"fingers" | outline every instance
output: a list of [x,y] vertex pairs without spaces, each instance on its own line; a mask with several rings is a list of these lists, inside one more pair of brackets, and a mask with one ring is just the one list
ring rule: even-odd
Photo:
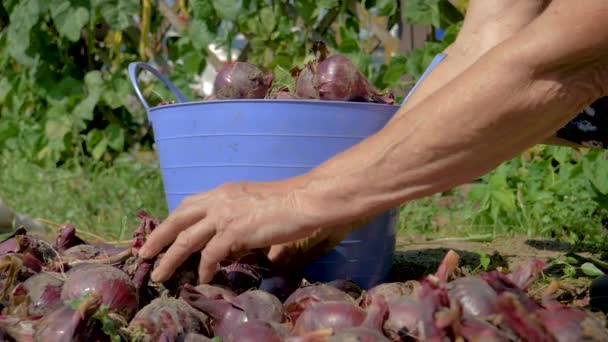
[[188,229],[181,232],[175,241],[160,260],[159,264],[153,272],[151,276],[152,280],[156,282],[163,282],[170,278],[178,267],[193,253],[200,250],[213,236],[215,232],[215,227],[207,220],[203,219],[193,226]]
[[213,237],[201,252],[201,258],[199,268],[199,283],[207,283],[211,281],[217,270],[219,262],[225,259],[230,253],[232,249],[234,241],[223,234],[220,233],[213,236]]
[[179,234],[203,219],[205,215],[205,210],[203,206],[200,202],[188,202],[190,203],[179,207],[148,236],[145,243],[139,251],[139,256],[146,259],[152,258],[162,251],[165,247],[175,240]]

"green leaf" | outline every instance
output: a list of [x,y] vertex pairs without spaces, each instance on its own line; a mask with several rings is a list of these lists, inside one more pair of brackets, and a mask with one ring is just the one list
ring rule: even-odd
[[207,0],[191,0],[187,2],[189,6],[193,12],[193,18],[199,20],[206,21],[215,16],[215,10],[211,1]]
[[415,24],[430,24],[436,27],[440,26],[439,4],[439,0],[412,0],[405,2],[403,9],[403,15],[410,23]]
[[0,78],[0,103],[6,103],[6,98],[8,94],[11,90],[11,85],[7,78],[3,76],[1,80]]
[[259,15],[259,21],[261,24],[261,29],[259,33],[265,37],[269,37],[274,30],[276,25],[275,16],[273,9],[269,6],[265,6],[260,10]]
[[50,140],[59,140],[63,139],[66,134],[70,131],[72,127],[72,123],[68,115],[59,116],[53,117],[48,119],[45,125],[45,131],[46,137]]
[[125,139],[124,138],[124,131],[119,125],[115,124],[111,124],[104,129],[104,135],[106,140],[109,147],[116,151],[122,151],[124,148]]
[[60,35],[74,42],[79,40],[82,27],[89,21],[89,11],[84,7],[73,3],[73,1],[65,0],[57,5],[51,6],[51,16],[56,27]]
[[588,262],[581,264],[581,269],[585,275],[592,277],[597,277],[603,275],[604,273],[592,263]]
[[198,19],[194,19],[190,25],[189,29],[190,39],[195,49],[203,51],[212,41],[213,37],[207,26],[207,24],[203,21]]
[[585,159],[583,163],[583,169],[585,174],[599,193],[604,195],[608,194],[608,160],[602,158],[598,158],[592,161]]
[[316,20],[317,6],[315,1],[309,0],[299,0],[295,2],[296,10],[298,14],[304,21],[305,25],[312,25]]
[[237,17],[241,8],[240,4],[240,0],[212,0],[213,5],[215,10],[220,18],[233,21],[236,20]]
[[384,83],[390,86],[394,84],[406,74],[407,70],[407,59],[402,56],[398,56],[393,58],[387,68],[384,74],[382,79]]
[[136,0],[93,0],[93,6],[98,8],[102,16],[114,30],[120,31],[125,29],[132,25],[132,17],[140,14],[140,1]]
[[116,74],[106,85],[102,94],[102,98],[105,103],[113,109],[116,109],[123,106],[125,102],[126,97],[131,91],[131,86],[128,80],[120,74]]
[[96,144],[91,153],[92,157],[96,160],[99,160],[103,155],[107,151],[108,141],[106,138],[102,138],[102,140],[97,144]]
[[31,51],[27,51],[30,45],[30,31],[38,22],[40,14],[46,10],[46,0],[21,0],[13,10],[10,15],[10,21],[12,24],[8,26],[7,33],[7,44],[10,55],[22,64],[30,67],[34,65],[35,61],[34,57],[38,54],[30,55]]
[[378,15],[381,16],[391,16],[396,12],[397,6],[397,1],[391,0],[379,0],[376,5],[378,9]]
[[88,72],[85,76],[85,83],[87,87],[87,91],[88,95],[82,100],[77,104],[73,111],[74,115],[80,118],[87,120],[93,120],[93,113],[94,109],[98,102],[100,98],[103,87],[103,80],[100,72],[96,70]]
[[104,132],[97,129],[93,129],[87,134],[86,141],[86,147],[88,151],[90,151],[91,155],[95,160],[99,160],[107,150],[108,143],[108,139],[104,136]]

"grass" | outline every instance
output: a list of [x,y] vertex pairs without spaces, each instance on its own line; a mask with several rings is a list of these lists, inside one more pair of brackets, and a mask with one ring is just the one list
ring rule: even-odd
[[163,217],[167,212],[159,169],[155,163],[145,162],[133,159],[118,163],[110,167],[105,167],[98,163],[90,163],[87,167],[43,168],[18,156],[3,152],[0,156],[0,196],[11,208],[20,213],[58,223],[71,222],[81,229],[97,234],[109,241],[128,239],[132,230],[138,221],[135,215],[138,210],[143,209],[156,216]]
[[[399,226],[402,234],[424,235],[431,238],[478,236],[488,234],[492,237],[507,235],[547,236],[570,238],[566,229],[583,232],[589,236],[604,236],[602,222],[608,215],[598,209],[598,204],[591,195],[585,193],[577,183],[570,182],[564,185],[547,181],[555,177],[535,164],[526,166],[531,171],[524,178],[516,176],[523,166],[506,164],[487,176],[482,183],[460,187],[444,193],[414,201],[402,207]],[[136,212],[142,209],[159,218],[166,217],[167,211],[160,172],[156,158],[143,159],[127,156],[112,166],[105,166],[100,163],[90,162],[84,167],[57,167],[45,168],[5,151],[0,154],[0,197],[17,212],[58,223],[71,222],[79,228],[98,235],[109,241],[129,239],[133,228],[137,226]],[[537,194],[543,192],[552,193],[543,203],[537,201]],[[572,200],[574,195],[580,196],[578,200]],[[579,176],[578,181],[584,183],[584,179]],[[523,181],[530,183],[522,185]]]

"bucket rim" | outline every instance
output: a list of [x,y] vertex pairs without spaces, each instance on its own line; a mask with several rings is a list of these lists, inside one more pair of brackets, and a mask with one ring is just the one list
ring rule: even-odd
[[259,104],[263,105],[272,104],[303,104],[315,106],[342,106],[347,107],[354,106],[378,108],[390,108],[396,111],[402,107],[398,104],[386,104],[370,102],[359,102],[351,101],[329,100],[307,99],[228,99],[226,100],[199,100],[195,101],[179,102],[154,106],[149,108],[149,112],[157,111],[170,108],[193,106],[218,105],[241,104]]

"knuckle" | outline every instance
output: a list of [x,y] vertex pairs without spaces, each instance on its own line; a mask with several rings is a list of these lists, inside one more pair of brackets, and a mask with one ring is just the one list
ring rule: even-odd
[[177,248],[182,249],[189,249],[191,245],[192,240],[187,232],[183,232],[179,234],[178,235],[174,243]]

